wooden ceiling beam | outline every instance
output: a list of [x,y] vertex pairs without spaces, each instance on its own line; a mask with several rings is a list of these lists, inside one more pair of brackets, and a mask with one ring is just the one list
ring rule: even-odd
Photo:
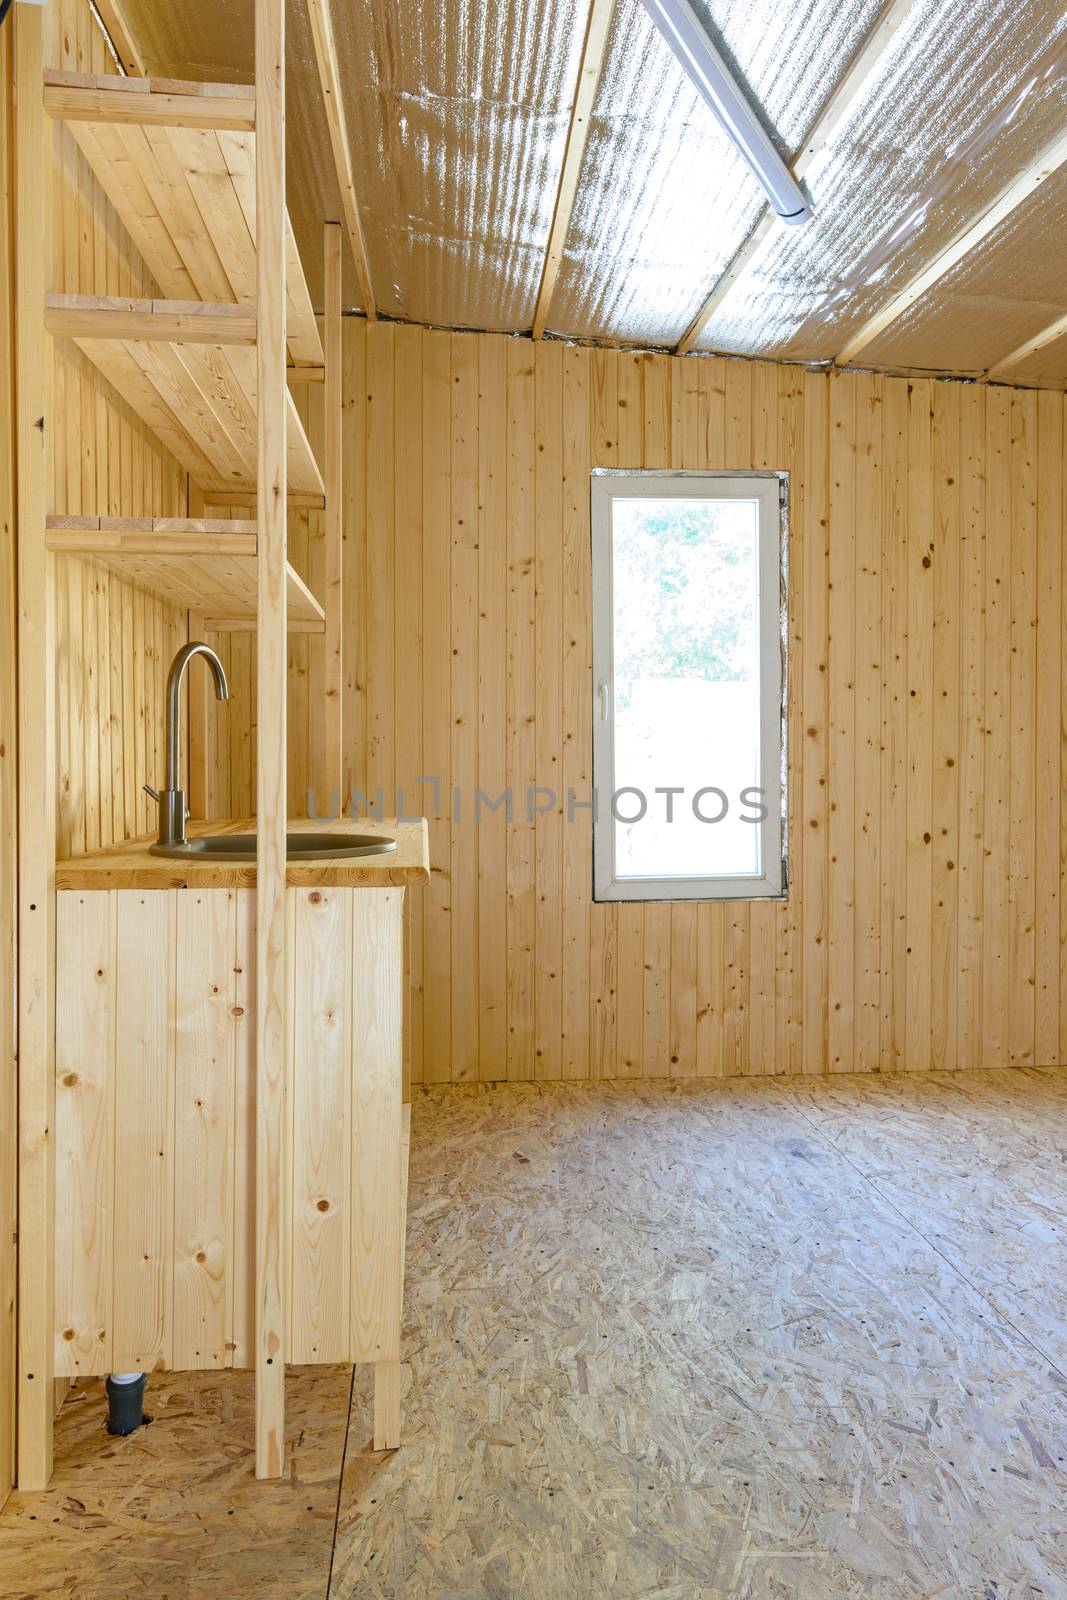
[[888,327],[913,305],[1028,199],[1067,161],[1067,133],[1063,133],[1034,162],[1030,163],[996,199],[982,212],[919,274],[849,339],[834,360],[840,366],[850,363]]
[[534,313],[532,333],[535,340],[540,340],[544,334],[575,202],[581,167],[587,141],[592,109],[602,70],[608,32],[616,0],[591,0],[573,106],[556,200]]
[[308,0],[308,12],[329,134],[350,248],[356,268],[365,313],[369,321],[376,320],[377,312],[365,235],[354,180],[346,121],[340,90],[336,48],[328,0]]
[[[849,116],[891,46],[892,41],[918,0],[887,0],[877,21],[857,50],[845,74],[821,113],[791,167],[796,180],[801,183],[813,170],[818,159]],[[737,283],[748,271],[778,219],[772,209],[766,206],[753,230],[746,239],[687,329],[676,350],[676,354],[686,354],[693,349],[711,318]]]
[[997,381],[1032,357],[1060,339],[1067,336],[1067,314],[1054,321],[1028,340],[990,366],[980,380],[984,382]]

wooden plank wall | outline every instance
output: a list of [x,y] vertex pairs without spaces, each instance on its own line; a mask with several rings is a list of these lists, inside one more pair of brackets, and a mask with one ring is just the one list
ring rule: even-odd
[[[17,837],[16,560],[15,483],[13,230],[5,226],[0,244],[0,460],[0,1505],[13,1484],[15,1448],[15,1317],[17,1266],[14,1240],[17,1208],[17,1099],[15,1070]],[[5,220],[12,215],[13,155],[13,29],[0,29],[0,205]]]
[[[56,1130],[57,1216],[66,1219],[56,1236],[56,1373],[69,1377],[133,1370],[251,1367],[254,1359],[255,891],[214,890],[61,892],[57,897],[57,1063]],[[305,956],[292,964],[293,1076],[288,1097],[291,1161],[287,1193],[286,1342],[294,1362],[395,1360],[399,1354],[401,1130],[399,947],[404,889],[287,891],[294,944]]]
[[[187,614],[147,595],[91,561],[68,556],[57,561],[58,850],[61,856],[104,845],[155,827],[155,806],[140,788],[146,781],[159,788],[163,779],[163,689],[171,657],[187,637]],[[54,512],[71,514],[184,515],[187,510],[187,478],[178,464],[69,340],[54,339],[56,425],[53,432]],[[158,291],[66,126],[54,126],[55,180],[54,260],[50,287],[62,292],[149,296]],[[81,72],[106,73],[115,69],[85,0],[52,0],[46,11],[46,59],[50,66]]]
[[[1067,1056],[1067,905],[1060,894],[1067,811],[1061,804],[1064,652],[1064,396],[1002,387],[804,370],[768,363],[596,351],[489,335],[455,334],[345,320],[346,601],[345,718],[348,784],[368,795],[402,786],[408,809],[433,812],[432,791],[415,778],[440,776],[443,803],[431,821],[433,885],[411,898],[412,1068],[425,1081],[921,1069],[1059,1062]],[[790,472],[790,892],[787,904],[593,906],[588,812],[567,825],[562,804],[527,823],[522,798],[529,785],[588,791],[591,705],[588,473],[592,466],[783,468]],[[494,795],[512,784],[516,815],[472,813],[475,787]],[[451,787],[463,790],[458,821],[450,816]],[[318,760],[308,719],[308,769]],[[247,782],[237,763],[221,781]]]

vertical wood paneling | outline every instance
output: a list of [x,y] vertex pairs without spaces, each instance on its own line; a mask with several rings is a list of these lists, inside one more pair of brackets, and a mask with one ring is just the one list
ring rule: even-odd
[[[57,1232],[55,1366],[63,1377],[127,1370],[251,1368],[255,1357],[255,890],[62,892],[58,897],[56,1201],[66,1225]],[[402,967],[403,890],[288,890],[297,961],[291,966],[294,1069],[290,1079],[291,1157],[285,1203],[291,1286],[284,1316],[294,1361],[397,1360],[401,1305]]]
[[[372,327],[345,319],[346,448],[372,464],[365,487],[354,469],[346,473],[346,663],[358,661],[347,694],[346,757],[365,789],[403,787],[405,808],[431,812],[432,885],[411,906],[421,950],[409,953],[422,1039],[411,1051],[415,1079],[903,1070],[1058,1059],[1067,1045],[1067,909],[1051,861],[1067,854],[1067,814],[1059,800],[1064,757],[1063,398],[1000,388],[852,373],[817,374],[768,363],[587,350],[493,336]],[[789,894],[785,904],[592,905],[590,888],[591,686],[588,476],[591,467],[671,467],[789,471]],[[214,783],[235,813],[247,797],[249,750],[238,739]],[[493,798],[510,786],[513,819],[473,807],[479,785]],[[374,393],[387,385],[391,419],[374,418]],[[236,634],[228,647],[238,684],[246,679]]]
[[[451,843],[451,768],[452,722],[450,596],[451,584],[451,531],[449,514],[451,461],[451,337],[444,332],[428,331],[423,336],[423,504],[424,508],[423,589],[423,651],[424,763],[422,775],[428,779],[415,802],[415,809],[427,811],[432,871],[423,897],[424,979],[424,1077],[426,1082],[444,1082],[450,1078],[452,998],[451,922],[452,908]],[[376,338],[376,329],[365,335],[369,344]]]
[[71,1156],[56,1163],[56,1213],[63,1223],[56,1228],[55,1265],[56,1304],[63,1309],[61,1325],[57,1330],[56,1372],[70,1374],[112,1369],[111,1293],[115,1204],[112,1148],[115,1135],[115,1027],[118,1002],[115,967],[115,907],[113,895],[102,893],[59,896],[56,961],[64,980],[57,984],[56,1049],[56,1146]]
[[1011,580],[1012,533],[1011,496],[1011,392],[992,387],[987,394],[984,466],[987,481],[985,551],[984,701],[983,950],[982,1012],[984,1066],[1006,1065],[1009,1053],[1010,863],[1010,810]]
[[236,941],[236,896],[233,890],[197,890],[178,897],[176,936],[177,971],[181,974],[174,1025],[176,1045],[174,1116],[175,1172],[173,1362],[176,1367],[222,1367],[230,1364],[232,1312],[234,1156],[230,1131],[234,1122],[235,1071]]
[[172,1363],[168,1337],[171,1321],[172,1255],[175,1188],[174,1145],[174,978],[176,959],[176,897],[132,890],[115,892],[116,947],[115,986],[121,1000],[117,1011],[115,1058],[115,1213],[123,1222],[116,1230],[113,1308],[113,1366],[116,1371],[147,1370]]
[[855,784],[856,707],[855,702],[857,501],[856,496],[857,406],[860,386],[850,377],[833,374],[830,391],[829,500],[830,515],[829,582],[829,865],[831,888],[829,911],[828,1045],[831,1071],[853,1071],[856,1035],[854,1009],[856,854]]
[[553,1081],[561,1076],[562,1049],[563,941],[562,848],[565,777],[563,754],[563,600],[565,589],[563,561],[562,459],[563,349],[558,343],[535,345],[535,581],[535,693],[527,711],[535,731],[535,764],[530,778],[537,790],[522,808],[525,825],[533,814],[536,887],[536,1077]]
[[535,705],[539,704],[536,688],[536,543],[534,505],[534,351],[548,348],[511,340],[507,344],[507,467],[506,480],[508,589],[507,606],[506,758],[505,775],[513,790],[512,815],[507,827],[506,934],[507,984],[507,1042],[506,1075],[511,1080],[529,1080],[535,1077],[535,998],[540,964],[535,958],[537,918],[535,836],[526,818],[525,797],[536,783]]
[[829,504],[828,500],[829,380],[810,373],[804,378],[804,457],[803,500],[791,499],[792,518],[804,520],[799,572],[793,571],[791,608],[799,606],[804,644],[800,673],[794,671],[793,682],[802,701],[803,743],[793,745],[789,802],[795,819],[799,813],[801,839],[792,831],[793,858],[801,857],[804,894],[801,906],[803,961],[802,1063],[804,1072],[822,1074],[828,1067],[828,1025],[827,1008],[829,940],[828,825],[828,639]]
[[1018,392],[1012,395],[1011,426],[1011,629],[1009,880],[1010,917],[1008,1050],[1010,1063],[1030,1066],[1034,1059],[1035,992],[1035,876],[1037,733],[1036,671],[1037,585],[1037,409],[1035,393]]
[[1059,869],[1062,793],[1060,776],[1062,700],[1061,650],[1062,556],[1059,519],[1063,496],[1062,396],[1044,392],[1037,397],[1037,500],[1036,775],[1035,1040],[1035,1065],[1048,1065],[1059,1061],[1060,972],[1059,943],[1061,874]]
[[506,483],[506,345],[493,339],[478,345],[478,510],[477,515],[478,597],[478,789],[488,800],[474,799],[477,840],[479,1005],[477,1057],[479,1072],[485,1072],[490,1061],[507,1062],[507,994],[506,895],[501,892],[507,880],[507,819],[505,809],[496,809],[507,784],[506,604],[507,600]]
[[403,889],[374,890],[346,894],[352,919],[351,1038],[350,1197],[351,1255],[350,1362],[399,1360],[402,1244],[400,1219],[402,1100],[401,1096],[402,1008],[401,982]]
[[957,1058],[957,991],[954,979],[958,937],[958,883],[960,792],[960,631],[959,600],[961,576],[960,455],[960,385],[937,384],[933,391],[934,568],[933,669],[933,769],[931,1066],[937,1069],[953,1068]]
[[906,1061],[907,873],[907,847],[908,561],[908,384],[893,378],[884,384],[883,458],[882,619],[882,725],[883,729],[881,879],[881,1061],[901,1070]]
[[451,755],[452,797],[451,877],[452,1012],[451,1063],[454,1080],[478,1078],[479,956],[478,831],[473,800],[478,778],[478,673],[479,651],[478,606],[479,578],[478,545],[478,343],[458,336],[451,340],[451,585],[449,590],[452,650],[452,732]]
[[856,380],[855,508],[852,523],[854,546],[855,633],[853,706],[855,725],[853,749],[854,859],[854,949],[852,997],[855,1035],[852,1064],[857,1071],[875,1070],[880,1058],[881,946],[878,869],[881,835],[881,694],[880,625],[883,379],[866,373]]
[[960,763],[958,877],[958,941],[955,956],[955,984],[957,1000],[957,1029],[956,1066],[976,1065],[982,1058],[982,995],[985,792],[984,787],[985,708],[984,696],[985,594],[985,389],[976,385],[960,392],[961,436],[959,637],[960,691]]
[[[422,725],[423,601],[422,584],[423,530],[422,434],[423,332],[419,327],[399,328],[395,362],[395,434],[397,457],[403,468],[394,472],[395,508],[395,565],[403,580],[396,585],[394,598],[395,746],[396,811],[408,815],[420,813],[419,778],[422,774]],[[407,896],[405,907],[405,968],[407,976],[405,1019],[405,1071],[423,1076],[423,899],[420,891]],[[498,941],[501,962],[506,961],[506,942],[502,936]],[[506,1005],[499,1005],[502,1028],[506,1018]]]
[[343,1362],[348,1354],[346,1333],[351,1248],[347,1196],[349,1168],[346,1146],[351,1126],[351,998],[352,940],[350,895],[335,890],[291,890],[293,948],[301,953],[295,969],[292,1111],[293,1221],[290,1238],[292,1327],[289,1353],[293,1362]]
[[906,889],[907,960],[906,967],[906,1062],[916,1070],[930,1066],[931,1018],[932,890],[933,630],[933,570],[936,554],[933,536],[931,453],[931,386],[928,380],[909,382],[908,429],[908,596],[907,747],[908,751]]
[[[57,634],[57,850],[63,856],[145,832],[155,820],[140,784],[161,785],[163,686],[170,659],[187,635],[187,614],[151,600],[91,561],[66,555],[55,562]],[[187,509],[187,475],[70,340],[56,337],[51,342],[56,425],[51,431],[52,479],[49,509],[58,513],[184,515]],[[53,262],[46,287],[68,293],[147,296],[159,293],[67,126],[53,123]],[[80,1],[51,8],[46,16],[46,66],[100,74],[116,70],[89,7]]]
[[[16,553],[14,359],[14,266],[10,228],[0,242],[0,375],[0,1504],[14,1483],[16,1388],[15,1316],[17,1283],[17,1145],[18,1127],[15,1046],[17,883],[17,830]],[[13,28],[0,31],[0,203],[5,217],[10,216],[13,191]]]
[[563,650],[561,778],[563,814],[562,857],[562,1077],[579,1078],[588,1075],[590,1059],[590,996],[589,991],[590,885],[592,878],[592,817],[588,809],[570,809],[569,798],[573,794],[576,802],[587,802],[591,795],[591,599],[589,520],[589,474],[592,464],[590,432],[591,351],[567,347],[563,350],[562,493],[563,602],[562,607],[562,646]]

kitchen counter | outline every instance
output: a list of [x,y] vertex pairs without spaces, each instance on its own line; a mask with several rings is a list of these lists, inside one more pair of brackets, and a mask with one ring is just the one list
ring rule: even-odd
[[[256,864],[192,858],[187,862],[150,854],[155,834],[150,835],[58,862],[54,881],[57,890],[157,889],[252,887],[256,882]],[[288,821],[288,831],[334,832],[353,831],[395,837],[397,851],[374,856],[289,862],[286,881],[290,887],[400,887],[428,882],[430,873],[427,825],[425,819],[401,822],[368,820],[329,822],[293,818]],[[251,819],[226,822],[189,822],[188,835],[253,832],[255,823]]]

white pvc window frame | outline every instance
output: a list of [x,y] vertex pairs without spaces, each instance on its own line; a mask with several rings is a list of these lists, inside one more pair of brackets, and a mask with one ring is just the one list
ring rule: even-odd
[[[596,796],[593,829],[593,896],[594,902],[785,899],[785,773],[786,769],[785,664],[787,473],[770,472],[644,470],[637,473],[595,468],[591,475],[591,507],[593,636],[593,789]],[[615,501],[637,499],[740,499],[757,502],[760,759],[759,781],[767,817],[751,825],[759,831],[759,875],[707,874],[688,877],[663,875],[618,877],[616,870],[615,820],[611,803],[614,789],[614,629],[612,509]]]

